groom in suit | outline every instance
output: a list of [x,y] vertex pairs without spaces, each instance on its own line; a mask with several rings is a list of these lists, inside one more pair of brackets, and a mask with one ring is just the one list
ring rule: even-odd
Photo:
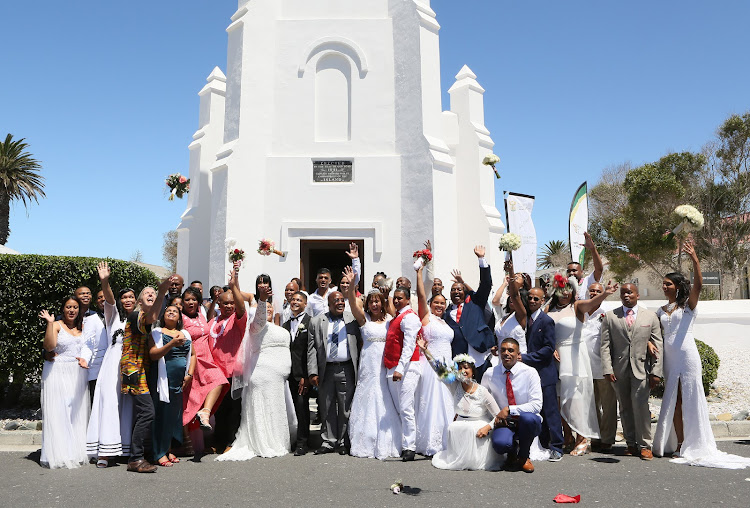
[[348,421],[356,383],[359,353],[359,326],[351,313],[345,313],[345,298],[341,292],[333,291],[328,296],[328,311],[316,316],[310,320],[307,357],[307,367],[310,383],[319,389],[318,405],[321,417],[324,421],[322,434],[323,444],[314,454],[330,453],[337,449],[342,456],[349,453],[350,443],[348,433]]
[[555,328],[554,321],[541,309],[545,298],[544,291],[540,288],[532,288],[529,292],[528,299],[529,309],[531,313],[527,320],[526,338],[527,342],[527,353],[523,354],[521,361],[537,370],[541,381],[543,400],[541,415],[543,419],[541,432],[539,436],[541,444],[551,450],[550,461],[556,462],[562,459],[563,435],[556,388],[558,379],[558,372],[553,357],[556,345]]
[[476,291],[466,291],[464,284],[457,282],[453,284],[450,291],[451,299],[453,304],[450,310],[445,310],[444,319],[454,332],[454,338],[452,342],[452,354],[455,356],[459,354],[468,354],[474,358],[477,369],[475,374],[477,382],[481,382],[482,375],[489,366],[489,350],[496,345],[494,333],[485,320],[484,309],[488,300],[492,285],[492,280],[490,267],[485,258],[485,247],[476,245],[474,252],[479,261],[480,273],[480,284]]
[[614,388],[619,402],[623,432],[627,445],[626,455],[639,455],[644,460],[653,460],[652,450],[651,416],[648,402],[651,388],[655,387],[662,376],[662,363],[657,359],[661,357],[662,339],[659,319],[654,312],[637,305],[639,294],[637,286],[633,284],[623,284],[620,289],[622,306],[606,313],[602,325],[601,357],[604,377],[614,384]]
[[309,333],[309,329],[311,318],[305,311],[307,303],[307,296],[298,290],[289,299],[290,318],[281,326],[290,332],[292,340],[290,348],[292,369],[288,382],[293,401],[298,422],[297,441],[295,456],[306,455],[308,448],[308,440],[310,432],[309,388],[310,384],[308,379],[307,360]]

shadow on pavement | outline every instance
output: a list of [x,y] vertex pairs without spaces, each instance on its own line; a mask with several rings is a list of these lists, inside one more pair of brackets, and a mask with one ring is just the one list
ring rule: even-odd
[[36,463],[37,464],[41,463],[40,462],[41,453],[41,449],[35,451],[30,453],[26,456],[24,457],[25,459]]
[[615,464],[620,462],[620,459],[615,458],[611,457],[596,457],[588,459],[599,463]]

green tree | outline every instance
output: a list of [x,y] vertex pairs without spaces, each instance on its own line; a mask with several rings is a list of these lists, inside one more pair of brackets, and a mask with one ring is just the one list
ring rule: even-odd
[[571,259],[569,246],[568,246],[567,242],[560,240],[551,240],[545,244],[542,248],[541,254],[537,258],[537,266],[539,269],[564,268]]
[[177,269],[178,236],[178,232],[175,230],[167,231],[163,236],[163,248],[162,246],[163,261],[167,264],[167,268],[173,273],[176,273]]
[[4,142],[0,142],[0,245],[6,245],[10,232],[9,220],[10,214],[10,202],[21,200],[27,209],[31,201],[38,202],[38,197],[46,197],[44,190],[44,179],[39,173],[42,168],[40,163],[27,152],[28,144],[24,143],[24,138],[14,142],[11,134],[7,134]]

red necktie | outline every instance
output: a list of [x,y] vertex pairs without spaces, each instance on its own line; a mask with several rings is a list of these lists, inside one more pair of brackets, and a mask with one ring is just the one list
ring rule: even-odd
[[456,321],[457,323],[460,322],[461,317],[462,313],[462,308],[464,304],[460,304],[457,311],[456,317]]
[[513,406],[517,404],[516,403],[514,394],[510,377],[511,373],[511,370],[506,370],[506,391],[508,403],[509,406]]
[[627,312],[626,319],[626,323],[629,329],[633,326],[635,320],[634,313],[633,309],[631,307]]

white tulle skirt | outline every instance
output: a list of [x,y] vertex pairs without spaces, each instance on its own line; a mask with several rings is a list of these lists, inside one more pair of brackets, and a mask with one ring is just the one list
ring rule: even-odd
[[595,408],[593,379],[587,345],[581,340],[558,342],[557,349],[560,357],[559,372],[559,381],[560,411],[561,416],[576,433],[587,438],[599,439],[600,433]]
[[476,437],[476,432],[490,422],[479,419],[463,419],[459,418],[448,426],[446,434],[446,448],[434,455],[432,459],[432,465],[437,468],[449,470],[480,470],[497,471],[501,469],[504,463],[504,456],[495,452],[492,446],[490,435],[480,439]]
[[54,362],[44,362],[42,375],[41,403],[43,422],[41,459],[41,466],[52,468],[76,468],[87,462],[86,445],[86,435],[89,412],[89,397],[87,379],[87,370],[80,367],[76,359],[57,357]]

